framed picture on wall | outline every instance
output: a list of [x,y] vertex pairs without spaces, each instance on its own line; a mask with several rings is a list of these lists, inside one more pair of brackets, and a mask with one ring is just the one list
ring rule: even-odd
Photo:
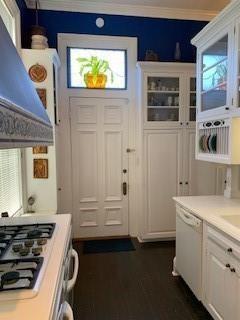
[[48,177],[48,159],[34,159],[33,162],[33,175],[35,179],[47,179]]
[[48,147],[46,146],[35,146],[37,147],[33,147],[33,154],[47,154],[48,152]]
[[36,88],[37,93],[45,109],[47,109],[47,96],[46,89],[42,88]]

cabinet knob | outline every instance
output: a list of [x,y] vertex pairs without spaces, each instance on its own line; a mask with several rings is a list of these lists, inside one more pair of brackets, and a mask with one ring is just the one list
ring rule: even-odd
[[226,268],[230,268],[230,264],[226,264]]
[[180,182],[178,183],[181,185],[184,183]]
[[189,124],[189,122],[186,122],[187,127]]
[[186,180],[185,185],[188,185],[190,183],[187,181]]
[[225,110],[229,110],[229,107],[226,107]]
[[232,253],[233,251],[233,249],[232,248],[228,248],[227,251],[227,252]]
[[231,268],[231,270],[230,268],[231,272],[235,273],[236,272],[235,268]]
[[180,122],[181,127],[183,124],[183,122]]

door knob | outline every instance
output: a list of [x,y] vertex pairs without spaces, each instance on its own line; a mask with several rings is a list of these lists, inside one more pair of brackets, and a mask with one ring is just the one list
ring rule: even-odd
[[135,152],[136,150],[135,149],[127,148],[126,151],[128,153]]

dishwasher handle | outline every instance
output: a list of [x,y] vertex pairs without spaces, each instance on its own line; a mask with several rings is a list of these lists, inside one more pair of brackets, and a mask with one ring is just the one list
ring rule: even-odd
[[194,216],[189,213],[188,213],[184,210],[181,209],[177,210],[177,213],[179,217],[183,220],[183,222],[190,226],[195,227],[201,227],[201,220]]

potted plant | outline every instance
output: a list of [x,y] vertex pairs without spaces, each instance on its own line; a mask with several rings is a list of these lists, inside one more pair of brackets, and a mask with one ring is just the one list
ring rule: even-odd
[[88,89],[89,88],[105,88],[106,86],[107,80],[107,76],[106,72],[110,71],[111,78],[111,82],[113,82],[113,72],[109,65],[109,62],[105,60],[99,58],[95,56],[91,56],[90,58],[78,58],[77,61],[79,62],[80,66],[80,75],[84,77],[84,81]]

